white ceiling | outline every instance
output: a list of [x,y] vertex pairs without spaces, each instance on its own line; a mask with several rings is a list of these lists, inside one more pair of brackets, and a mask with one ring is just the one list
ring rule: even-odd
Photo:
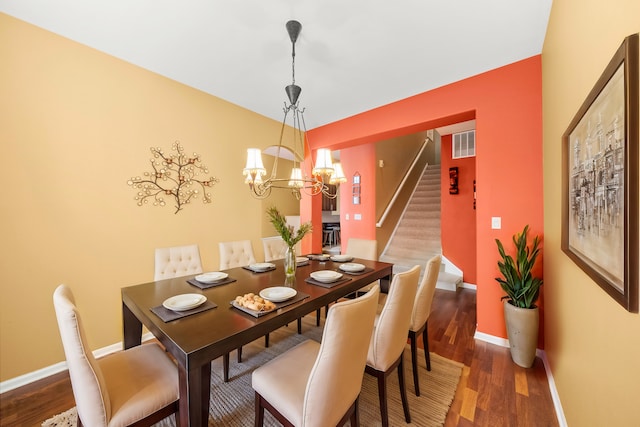
[[303,88],[299,106],[305,107],[306,128],[310,129],[541,53],[552,0],[270,0],[0,0],[0,11],[274,119],[282,120],[282,108],[286,99],[284,87],[291,83],[291,43],[285,28],[286,21],[293,19],[301,22],[302,30],[296,46],[296,83]]

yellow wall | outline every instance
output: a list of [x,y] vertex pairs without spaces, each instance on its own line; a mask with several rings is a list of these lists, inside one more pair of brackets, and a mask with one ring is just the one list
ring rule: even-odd
[[561,250],[561,136],[613,55],[625,37],[640,31],[640,3],[636,0],[555,0],[543,50],[544,196],[545,207],[544,228],[544,268],[545,346],[568,425],[573,426],[622,426],[637,425],[640,415],[638,407],[640,392],[640,315],[628,313],[572,262]]
[[[91,348],[99,348],[121,341],[121,316],[120,287],[153,280],[154,248],[195,243],[199,244],[205,270],[218,269],[218,241],[251,239],[258,258],[262,258],[261,236],[273,234],[271,229],[262,231],[264,214],[263,202],[253,199],[243,183],[241,172],[248,143],[262,148],[273,144],[282,124],[2,14],[0,14],[0,138],[4,160],[0,172],[3,189],[0,200],[2,243],[0,247],[0,382],[64,360],[52,304],[53,289],[62,282],[71,286],[83,313]],[[149,170],[150,146],[170,150],[174,140],[181,140],[187,152],[198,152],[211,173],[221,180],[212,190],[213,204],[197,201],[175,215],[171,207],[137,207],[128,179]]]

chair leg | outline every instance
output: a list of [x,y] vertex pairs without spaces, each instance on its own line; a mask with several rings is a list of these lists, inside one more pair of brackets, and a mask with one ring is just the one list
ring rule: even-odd
[[238,347],[237,352],[237,361],[238,363],[242,363],[242,347]]
[[351,416],[350,423],[351,423],[351,427],[359,427],[360,425],[359,412],[359,397],[357,397],[355,402],[354,403],[354,410]]
[[255,396],[255,419],[254,426],[257,427],[263,427],[264,419],[264,407],[262,404],[262,398],[256,391]]
[[423,344],[425,355],[425,356],[427,371],[431,371],[430,356],[429,346],[428,341],[428,323],[429,322],[425,323],[425,327],[423,333]]
[[223,357],[223,381],[228,383],[229,379],[229,353],[225,353]]
[[377,381],[378,383],[379,399],[381,415],[382,427],[389,427],[388,412],[387,404],[386,381],[385,372],[376,371]]
[[302,320],[303,319],[299,318],[297,320],[297,332],[298,334],[302,334]]
[[320,326],[321,313],[321,309],[317,309],[316,312],[316,325],[319,326]]
[[411,352],[412,364],[412,369],[414,382],[415,394],[416,396],[420,396],[419,377],[418,373],[417,354],[417,338],[415,332],[409,330],[409,336]]
[[406,423],[411,423],[411,417],[409,409],[406,391],[404,376],[404,369],[403,356],[400,357],[400,362],[398,365],[398,375],[399,385]]

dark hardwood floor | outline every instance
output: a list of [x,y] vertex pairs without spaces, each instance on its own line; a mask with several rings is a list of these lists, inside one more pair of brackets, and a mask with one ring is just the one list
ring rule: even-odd
[[[476,300],[474,290],[459,289],[456,293],[437,289],[429,322],[430,350],[444,357],[461,362],[465,365],[455,398],[446,420],[445,426],[512,426],[516,427],[535,426],[558,426],[543,364],[540,359],[536,359],[533,367],[529,369],[521,368],[511,361],[509,349],[497,346],[473,339],[476,322]],[[0,395],[0,426],[39,426],[42,421],[73,406],[74,402],[68,374],[62,373]]]

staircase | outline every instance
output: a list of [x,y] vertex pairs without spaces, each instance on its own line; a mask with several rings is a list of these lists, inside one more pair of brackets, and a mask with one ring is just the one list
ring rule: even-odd
[[[442,253],[441,240],[440,213],[440,196],[441,192],[440,177],[440,164],[427,166],[410,199],[384,251],[380,257],[381,261],[394,263],[394,273],[405,271],[418,263],[421,267],[423,275],[426,263],[431,257]],[[437,287],[441,289],[454,290],[462,284],[462,273],[443,257],[442,267],[438,279]]]

